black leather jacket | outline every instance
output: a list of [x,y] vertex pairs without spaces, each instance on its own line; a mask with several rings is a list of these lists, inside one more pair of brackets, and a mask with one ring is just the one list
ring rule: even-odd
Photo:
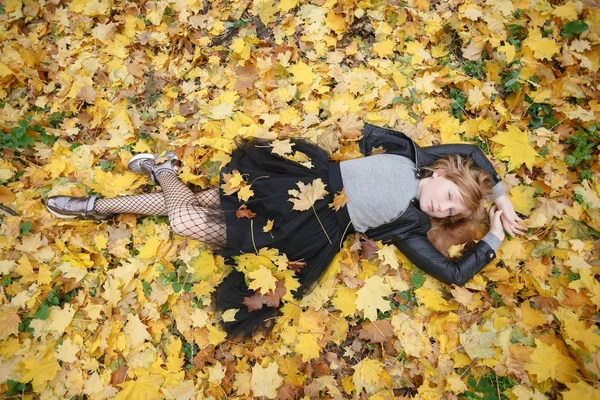
[[[427,233],[431,226],[428,215],[420,210],[417,202],[414,198],[405,211],[393,221],[368,230],[365,234],[372,239],[395,244],[404,255],[420,269],[447,284],[464,285],[489,262],[497,256],[492,248],[484,241],[480,241],[456,260],[451,260],[447,258],[436,249],[427,238]],[[359,143],[360,151],[367,156],[376,148],[382,148],[387,154],[397,154],[411,158],[415,163],[417,168],[416,177],[420,178],[423,172],[422,168],[430,165],[440,158],[454,154],[471,158],[475,166],[489,173],[492,179],[492,186],[500,182],[500,178],[490,162],[477,146],[465,144],[454,144],[420,147],[406,135],[400,132],[372,125],[366,124],[362,132],[363,136]]]

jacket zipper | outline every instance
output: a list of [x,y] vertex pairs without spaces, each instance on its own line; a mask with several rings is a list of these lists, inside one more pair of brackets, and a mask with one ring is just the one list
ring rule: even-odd
[[418,154],[414,140],[410,139],[412,145],[414,150],[415,156],[415,164],[417,168],[417,174],[419,179],[421,179],[421,173],[420,169],[421,169],[418,162]]
[[413,203],[411,202],[400,215],[398,215],[395,219],[376,228],[377,229],[379,229],[387,226],[393,224],[403,216],[411,205]]

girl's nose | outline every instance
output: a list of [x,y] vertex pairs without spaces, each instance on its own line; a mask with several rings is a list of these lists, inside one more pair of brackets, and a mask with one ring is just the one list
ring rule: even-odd
[[443,202],[438,204],[438,210],[441,212],[443,212],[447,210],[448,208],[448,206],[446,202]]

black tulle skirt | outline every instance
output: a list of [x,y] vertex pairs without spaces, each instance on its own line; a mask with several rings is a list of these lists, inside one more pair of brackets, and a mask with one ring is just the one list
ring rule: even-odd
[[[226,214],[227,246],[218,252],[230,261],[232,256],[254,252],[262,247],[275,248],[287,255],[288,260],[305,262],[304,266],[295,274],[301,285],[293,295],[298,299],[311,290],[339,250],[344,235],[349,233],[351,226],[349,216],[345,207],[336,212],[328,206],[333,200],[333,196],[343,188],[338,164],[329,162],[327,153],[317,146],[305,141],[294,141],[293,150],[306,154],[311,159],[312,169],[273,153],[268,141],[256,139],[242,141],[233,153],[230,163],[221,170],[221,185],[225,174],[231,174],[235,170],[244,175],[246,181],[251,184],[254,195],[245,203],[239,201],[236,194],[227,196],[221,191],[221,207]],[[264,321],[278,314],[279,308],[263,306],[261,310],[249,311],[243,303],[245,297],[254,295],[254,291],[248,289],[242,273],[234,269],[216,290],[215,301],[217,310],[240,309],[236,314],[236,321],[224,323],[223,327],[230,337],[247,337],[257,330],[270,327]],[[312,209],[301,211],[292,210],[293,205],[287,190],[297,189],[297,182],[309,184],[320,177],[329,193],[323,199],[317,201],[314,206],[318,219]],[[243,204],[256,215],[252,219],[236,217],[236,212]],[[268,220],[274,220],[273,227],[270,232],[262,232]]]

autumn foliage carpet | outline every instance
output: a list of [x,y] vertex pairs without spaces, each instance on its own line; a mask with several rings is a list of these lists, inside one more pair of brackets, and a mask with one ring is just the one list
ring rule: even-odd
[[[600,399],[600,356],[600,168],[598,162],[600,99],[600,5],[598,1],[494,0],[364,0],[247,0],[65,1],[0,0],[0,204],[0,392],[5,398],[138,399],[312,398],[533,399]],[[228,341],[217,320],[234,318],[233,312],[220,317],[211,307],[211,293],[231,268],[201,244],[170,233],[167,217],[121,215],[105,223],[55,219],[41,203],[46,196],[99,194],[105,197],[146,193],[158,190],[148,178],[126,171],[127,160],[136,152],[175,150],[184,163],[180,178],[196,190],[217,186],[219,167],[227,162],[235,135],[271,138],[309,138],[331,152],[334,161],[360,156],[356,141],[365,122],[402,130],[422,145],[461,142],[476,143],[493,161],[518,212],[526,219],[527,235],[504,241],[497,258],[463,288],[446,286],[419,272],[395,248],[350,236],[318,288],[298,303],[288,294],[297,283],[285,256],[268,249],[238,259],[238,267],[260,292],[284,283],[283,312],[271,333],[243,342]],[[251,196],[251,182],[229,182],[241,189],[232,195]]]

